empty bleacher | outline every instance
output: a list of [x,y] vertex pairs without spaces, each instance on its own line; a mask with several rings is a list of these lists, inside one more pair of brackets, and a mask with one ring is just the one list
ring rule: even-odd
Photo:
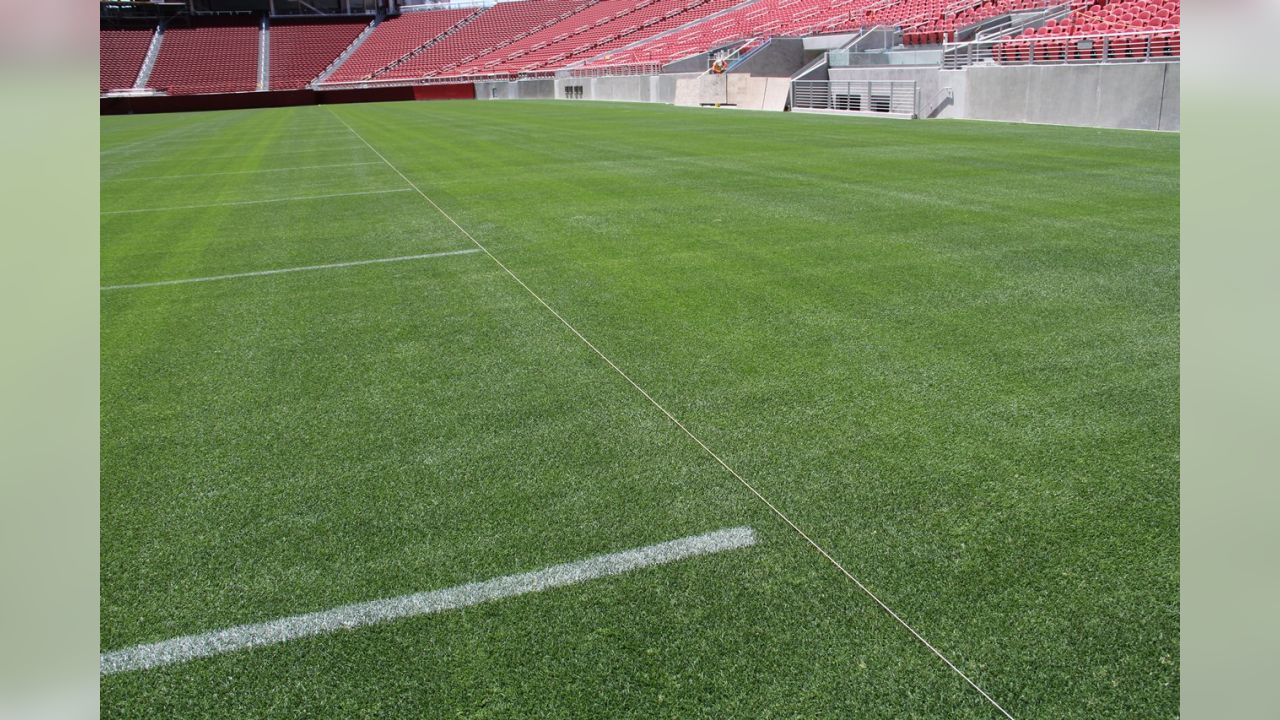
[[[485,77],[545,76],[563,68],[637,71],[713,50],[756,47],[771,38],[851,32],[873,26],[901,27],[905,46],[956,42],[958,32],[1004,15],[1019,18],[1009,35],[981,43],[991,51],[978,57],[1003,63],[1177,58],[1180,53],[1180,0],[1071,0],[1070,6],[1055,0],[523,0],[482,8],[414,10],[383,20],[327,80],[329,84]],[[258,15],[177,17],[167,24],[147,87],[172,94],[240,92],[258,89],[260,39]],[[305,88],[369,26],[367,17],[276,18],[269,26],[269,84],[272,91]],[[136,82],[154,34],[153,21],[118,20],[100,27],[100,92],[131,88]],[[1034,25],[1014,36],[1027,23]]]
[[158,55],[147,86],[173,94],[190,94],[253,91],[257,88],[259,48],[259,18],[252,16],[177,18],[166,26]]
[[328,82],[350,82],[364,79],[442,35],[459,23],[477,14],[477,9],[443,9],[416,11],[388,18],[379,24],[352,55],[328,78]]
[[631,49],[594,59],[589,66],[604,66],[616,64],[664,63],[748,40],[779,36],[798,36],[846,31],[875,23],[867,20],[866,11],[874,5],[883,4],[880,0],[756,0],[725,13]]
[[136,81],[155,33],[156,23],[151,20],[114,27],[101,27],[99,39],[100,59],[100,92],[131,88]]
[[444,75],[525,74],[544,74],[587,59],[613,48],[629,45],[727,8],[743,0],[600,0],[585,6],[568,18],[497,49],[460,64]]
[[1061,0],[981,0],[959,7],[953,2],[942,2],[943,8],[927,13],[925,19],[903,28],[903,45],[916,45],[937,44],[956,41],[956,31],[992,18],[1013,13],[1043,10],[1052,5],[1061,4]]
[[491,7],[450,35],[401,64],[377,75],[378,79],[411,78],[436,75],[507,45],[540,28],[569,14],[581,4],[583,0],[538,0],[527,2],[504,2]]
[[269,54],[270,58],[269,81],[271,90],[287,90],[304,88],[344,51],[369,24],[369,19],[353,18],[285,18],[272,20],[269,27]]
[[1003,64],[1035,62],[1154,60],[1180,58],[1180,0],[1077,0],[1073,5],[1073,11],[1064,18],[1047,21],[1043,26],[1028,28],[1015,38],[1004,41],[995,46],[993,54],[996,61]]

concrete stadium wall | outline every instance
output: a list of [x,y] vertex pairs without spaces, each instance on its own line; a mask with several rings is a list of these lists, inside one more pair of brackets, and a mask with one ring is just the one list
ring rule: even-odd
[[829,76],[832,81],[916,80],[920,117],[963,118],[1115,128],[1180,130],[1180,65],[1176,63],[1134,63],[1099,65],[976,66],[961,70],[944,70],[934,67],[829,68]]
[[574,78],[560,79],[556,81],[557,97],[564,97],[564,86],[579,86],[583,88],[582,99],[593,100],[636,102],[651,102],[654,94],[652,87],[655,76],[638,75],[634,76],[600,77],[596,78]]
[[774,38],[732,66],[733,73],[746,73],[756,77],[766,77],[789,78],[806,64],[808,55],[806,54],[804,40],[799,38]]
[[[582,87],[581,99],[586,100],[625,102],[647,102],[670,104],[675,102],[677,82],[680,78],[697,76],[689,74],[673,75],[646,75],[579,78],[560,78],[548,80],[488,83],[477,83],[477,97],[484,99],[551,98],[567,99],[566,87]],[[530,83],[540,83],[536,88]]]
[[968,69],[964,118],[1117,128],[1180,130],[1179,93],[1180,65],[1168,63],[1136,63],[1130,64],[1060,66],[976,67]]
[[554,99],[558,97],[556,81],[550,78],[512,81],[480,81],[475,83],[477,99],[488,100],[529,99]]
[[[915,80],[921,118],[959,118],[1173,131],[1180,131],[1180,63],[1135,63],[1104,65],[985,66],[946,71],[935,67],[877,67],[829,68],[832,81]],[[483,82],[320,91],[309,90],[180,96],[118,97],[100,98],[101,114],[155,113],[359,102],[453,99],[564,99],[566,87],[582,87],[582,99],[688,105],[727,103],[750,109],[782,110],[786,101],[787,78],[735,72],[720,76],[697,73]],[[762,71],[769,74],[775,59],[779,66],[794,64],[797,48],[788,43],[777,46],[777,57],[761,56]]]
[[697,77],[698,73],[676,73],[672,74],[665,74],[658,76],[658,86],[657,95],[654,101],[669,104],[675,104],[676,100],[676,95],[678,82],[682,79]]

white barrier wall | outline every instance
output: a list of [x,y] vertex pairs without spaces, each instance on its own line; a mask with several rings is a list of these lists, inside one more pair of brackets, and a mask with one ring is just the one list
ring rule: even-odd
[[782,111],[785,107],[790,87],[790,78],[764,77],[755,77],[749,74],[731,73],[726,75],[710,74],[684,78],[677,81],[674,104],[686,106],[727,105],[741,109]]
[[1059,66],[977,67],[968,68],[964,117],[983,119],[1102,127],[1165,130],[1180,130],[1179,91],[1180,65],[1175,63],[1137,63],[1131,64]]
[[[1102,65],[979,66],[947,71],[936,67],[869,67],[829,68],[832,81],[915,80],[918,89],[917,106],[921,118],[962,118],[1136,129],[1180,130],[1180,63],[1134,63]],[[756,77],[741,73],[718,75],[683,73],[662,75],[573,78],[475,83],[478,99],[573,99],[661,103],[691,106],[728,103],[746,109],[784,110],[788,97],[789,79]]]
[[1134,129],[1180,130],[1179,95],[1180,67],[1179,63],[1132,63],[1099,65],[974,66],[961,70],[943,70],[936,68],[830,68],[830,79],[844,81],[889,80],[916,80],[919,90],[918,104],[921,117],[946,117]]

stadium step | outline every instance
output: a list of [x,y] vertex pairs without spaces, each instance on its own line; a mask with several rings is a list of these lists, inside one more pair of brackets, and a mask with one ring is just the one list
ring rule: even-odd
[[370,23],[352,42],[347,48],[340,53],[326,69],[315,78],[311,85],[316,85],[322,83],[339,68],[348,58],[352,56],[376,29],[384,17],[379,12]]
[[146,88],[148,82],[163,39],[164,23],[160,22],[157,26],[146,55],[136,80],[133,86],[136,90]]

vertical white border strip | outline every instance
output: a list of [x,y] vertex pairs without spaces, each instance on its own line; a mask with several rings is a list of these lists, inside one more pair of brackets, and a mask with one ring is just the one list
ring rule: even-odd
[[100,657],[100,675],[147,669],[225,653],[411,617],[422,616],[621,574],[645,567],[667,564],[693,557],[753,546],[758,541],[751,527],[735,527],[550,567],[539,570],[444,589],[349,605],[329,610],[167,640],[103,653]]

